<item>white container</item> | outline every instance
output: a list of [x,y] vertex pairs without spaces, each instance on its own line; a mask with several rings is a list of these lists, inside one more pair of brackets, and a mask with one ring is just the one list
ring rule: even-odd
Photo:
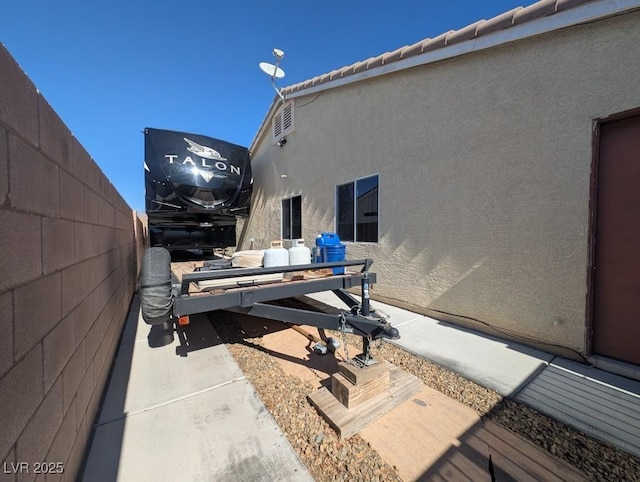
[[238,251],[233,254],[231,258],[232,263],[232,267],[240,267],[245,268],[262,267],[263,263],[264,251],[266,250],[245,250],[241,251]]
[[271,242],[271,248],[264,251],[263,265],[266,269],[268,267],[289,266],[289,253],[282,245],[282,240],[276,240]]
[[304,239],[297,239],[292,241],[292,246],[289,250],[289,265],[303,265],[311,263],[311,250],[304,245]]

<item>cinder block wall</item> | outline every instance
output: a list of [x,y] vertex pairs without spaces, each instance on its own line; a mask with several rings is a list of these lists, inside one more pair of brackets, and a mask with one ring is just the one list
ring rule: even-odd
[[0,45],[0,458],[3,469],[19,462],[28,463],[29,474],[9,475],[0,470],[1,480],[35,480],[35,462],[63,463],[65,480],[75,480],[80,465],[123,324],[133,295],[137,266],[135,231],[143,233],[140,221],[4,47]]

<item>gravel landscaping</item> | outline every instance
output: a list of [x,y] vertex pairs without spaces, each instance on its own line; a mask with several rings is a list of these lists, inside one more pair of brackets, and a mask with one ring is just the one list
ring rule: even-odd
[[[401,481],[394,468],[390,466],[358,435],[342,441],[310,404],[306,397],[315,389],[308,383],[285,373],[279,364],[261,347],[261,337],[247,338],[237,321],[237,315],[226,312],[218,312],[211,317],[214,327],[270,412],[316,481]],[[640,459],[586,435],[513,400],[503,399],[496,393],[428,361],[407,352],[389,343],[376,344],[373,348],[374,357],[388,361],[421,379],[426,385],[471,408],[480,415],[488,418],[568,462],[584,473],[588,479],[599,481],[640,481]],[[360,339],[354,337],[349,340],[355,347],[361,344]]]

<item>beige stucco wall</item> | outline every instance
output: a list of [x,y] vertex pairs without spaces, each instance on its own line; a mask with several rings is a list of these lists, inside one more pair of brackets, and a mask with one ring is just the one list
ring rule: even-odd
[[593,119],[640,106],[640,50],[640,16],[637,12],[614,18],[379,77],[295,99],[295,130],[284,147],[272,146],[269,132],[260,140],[252,154],[255,192],[252,215],[241,242],[245,249],[251,236],[261,248],[280,235],[280,199],[301,193],[303,197],[303,234],[310,245],[319,231],[334,230],[334,186],[367,175],[380,173],[380,241],[376,244],[347,244],[348,258],[373,257],[378,278],[375,294],[424,308],[474,318],[502,329],[584,352],[588,251],[588,229]]

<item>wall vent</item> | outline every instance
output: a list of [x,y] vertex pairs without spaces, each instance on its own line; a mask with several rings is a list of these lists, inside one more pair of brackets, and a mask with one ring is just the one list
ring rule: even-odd
[[295,128],[294,105],[293,101],[289,101],[282,106],[276,113],[273,118],[272,129],[272,141],[274,145],[280,142],[281,138],[293,132]]

